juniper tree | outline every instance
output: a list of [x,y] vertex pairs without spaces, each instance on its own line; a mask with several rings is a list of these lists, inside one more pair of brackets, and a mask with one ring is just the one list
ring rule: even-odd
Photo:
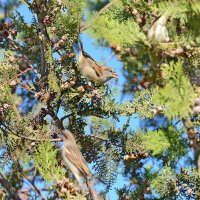
[[[196,0],[165,0],[161,1],[140,0],[85,1],[71,0],[18,0],[1,2],[0,44],[1,48],[0,73],[0,143],[1,151],[0,194],[2,199],[57,199],[91,199],[90,194],[83,194],[76,186],[75,180],[64,163],[59,148],[62,142],[59,136],[59,129],[68,129],[73,133],[86,161],[92,164],[98,184],[103,183],[104,187],[100,195],[105,199],[110,189],[117,180],[117,176],[122,168],[123,175],[130,182],[122,188],[115,188],[119,199],[182,199],[186,197],[190,199],[200,199],[199,182],[200,161],[199,150],[200,76],[199,35],[200,3]],[[123,72],[116,71],[122,73],[126,80],[123,89],[122,96],[131,95],[131,100],[118,101],[116,89],[106,84],[99,86],[93,81],[90,85],[81,72],[77,59],[79,52],[80,36],[84,33],[95,39],[97,45],[103,47],[110,47],[119,60],[123,63]],[[21,4],[29,9],[32,19],[30,24],[16,8]],[[136,131],[130,122],[136,115],[140,122],[140,126]],[[162,28],[166,38],[160,37]],[[126,121],[120,120],[126,115]],[[166,19],[163,24],[159,19]]]

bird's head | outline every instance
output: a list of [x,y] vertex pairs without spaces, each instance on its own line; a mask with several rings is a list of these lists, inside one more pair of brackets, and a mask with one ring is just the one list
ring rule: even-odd
[[104,67],[103,69],[103,73],[102,77],[103,75],[105,79],[108,80],[113,79],[111,78],[116,78],[119,76],[117,74],[112,68],[108,67]]
[[59,136],[62,140],[67,140],[65,139],[69,140],[71,138],[71,134],[72,135],[70,131],[66,130],[61,130]]

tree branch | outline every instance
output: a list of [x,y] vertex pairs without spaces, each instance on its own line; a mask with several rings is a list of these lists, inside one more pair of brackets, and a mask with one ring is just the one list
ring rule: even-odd
[[9,181],[5,178],[1,172],[0,173],[0,183],[6,190],[10,195],[10,198],[16,200],[20,200],[22,199],[18,196],[17,191],[15,191]]
[[[93,17],[95,18],[99,16],[107,9],[112,5],[112,2],[109,2],[109,3],[104,6],[104,7],[100,9],[96,15],[96,16]],[[92,23],[88,24],[87,24],[80,29],[80,32],[82,32],[89,28],[94,24]]]
[[23,170],[22,172],[22,176],[28,181],[31,186],[32,184],[32,186],[34,189],[38,194],[42,200],[46,200],[45,199],[42,194],[40,190],[35,186],[34,182],[33,182],[27,178],[29,177],[25,176],[27,175],[23,173]]
[[61,130],[65,129],[64,128],[62,122],[55,113],[53,109],[50,105],[48,101],[47,106],[47,113],[51,116],[55,123],[57,127]]
[[[26,140],[35,141],[42,141],[40,142],[44,141],[47,141],[47,139],[33,138],[22,135],[19,134],[14,132],[9,128],[7,127],[3,124],[1,125],[5,127],[4,128],[11,132],[12,134],[18,137]],[[50,139],[51,142],[58,142],[62,140],[59,138],[57,139]]]

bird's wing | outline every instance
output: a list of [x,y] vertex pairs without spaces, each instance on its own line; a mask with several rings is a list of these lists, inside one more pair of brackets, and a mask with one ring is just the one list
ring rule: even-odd
[[95,72],[98,77],[102,76],[102,66],[98,64],[97,63],[90,55],[83,51],[82,53],[84,57],[88,60],[89,63],[91,63],[91,67],[93,68]]
[[86,161],[85,160],[76,144],[75,142],[75,145],[72,141],[72,144],[66,148],[65,147],[65,152],[63,153],[65,153],[67,158],[73,165],[77,167],[77,168],[80,172],[82,174],[87,177],[87,176],[91,174],[91,173]]
[[102,67],[99,65],[94,61],[93,60],[93,65],[92,66],[95,71],[95,72],[98,77],[102,76]]
[[110,72],[114,72],[112,68],[110,67],[104,66],[103,69]]

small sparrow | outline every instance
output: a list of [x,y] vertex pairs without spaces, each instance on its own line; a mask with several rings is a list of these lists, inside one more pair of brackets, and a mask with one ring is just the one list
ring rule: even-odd
[[168,30],[166,24],[167,26],[167,22],[169,17],[164,15],[159,18],[159,19],[154,22],[150,29],[148,33],[148,36],[147,36],[149,40],[153,40],[159,42],[169,42],[170,38],[169,40],[169,35]]
[[86,161],[82,155],[82,154],[79,148],[76,143],[76,141],[73,135],[70,131],[66,130],[62,130],[60,136],[60,137],[63,141],[62,154],[62,156],[65,162],[77,180],[80,186],[81,186],[81,177],[83,177],[86,179],[86,183],[93,200],[100,200],[100,199],[99,195],[95,191],[93,183],[91,179],[92,179],[92,174],[88,166]]
[[100,86],[109,80],[113,78],[117,78],[117,74],[112,68],[105,66],[100,65],[88,54],[83,50],[82,44],[80,41],[80,46],[81,46],[80,50],[79,59],[79,64],[80,70],[84,77],[89,81],[93,81],[97,84],[96,85]]

